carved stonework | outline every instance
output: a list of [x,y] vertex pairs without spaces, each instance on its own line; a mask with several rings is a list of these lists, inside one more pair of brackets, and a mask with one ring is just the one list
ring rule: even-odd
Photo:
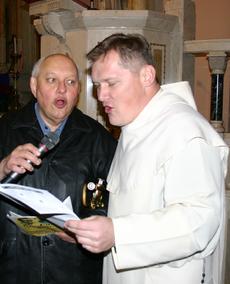
[[[107,36],[115,32],[134,33],[139,33],[144,34],[153,48],[153,55],[157,57],[156,61],[160,67],[160,72],[162,83],[169,83],[175,81],[181,80],[182,68],[182,39],[180,35],[178,24],[178,17],[157,12],[145,10],[87,10],[74,12],[65,10],[51,11],[45,14],[40,14],[38,18],[34,20],[34,25],[41,36],[41,57],[58,51],[59,52],[70,53],[83,72],[86,72],[88,63],[85,56],[87,52],[101,40]],[[97,111],[97,102],[92,95],[92,85],[89,76],[83,76],[82,81],[82,91],[83,95],[80,95],[79,103],[78,105],[81,110],[97,120],[102,121],[100,116]]]
[[207,56],[208,58],[209,64],[211,71],[212,74],[224,74],[226,69],[227,61],[227,53],[222,51],[218,51],[220,52],[209,52]]
[[45,0],[41,1],[37,1],[33,3],[30,4],[29,10],[29,14],[34,16],[38,16],[46,14],[50,12],[55,11],[67,10],[75,12],[76,11],[81,11],[85,9],[84,7],[71,0]]
[[212,39],[210,40],[188,40],[184,42],[184,51],[185,53],[198,54],[207,54],[211,52],[225,52],[230,53],[230,39]]
[[47,34],[52,35],[56,37],[60,40],[65,40],[65,35],[66,31],[70,30],[76,27],[76,21],[74,13],[71,11],[58,11],[54,12],[50,12],[47,14],[43,15],[39,18],[34,20],[34,25],[37,31],[40,35],[44,35]]
[[75,2],[71,0],[46,0],[44,1],[38,1],[34,3],[30,4],[29,13],[34,16],[38,18],[34,20],[34,25],[37,31],[40,35],[44,35],[48,34],[54,36],[62,41],[65,40],[65,35],[66,31],[76,28],[75,12],[85,10],[85,8]]

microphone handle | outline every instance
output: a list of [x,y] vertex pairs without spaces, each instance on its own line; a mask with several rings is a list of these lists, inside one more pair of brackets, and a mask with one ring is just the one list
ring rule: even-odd
[[[12,172],[9,174],[4,178],[0,181],[0,184],[7,183],[16,183],[20,177],[21,177],[26,173],[21,174],[16,172]],[[46,146],[47,145],[40,144],[39,146],[40,158],[44,157],[43,156],[48,150]],[[26,161],[30,164],[31,164],[33,163],[29,160]]]
[[[42,158],[46,152],[47,152],[53,148],[55,146],[56,146],[59,141],[59,136],[56,134],[52,132],[48,133],[50,134],[44,136],[41,142],[38,147],[39,147],[38,149],[40,153],[40,156],[38,157]],[[22,174],[14,172],[10,172],[7,176],[0,181],[0,184],[7,183],[15,183],[21,177],[27,173]],[[26,161],[30,164],[32,164],[33,163],[29,160]]]
[[2,180],[1,181],[0,183],[2,184],[5,183],[15,183],[22,174],[16,173],[17,172],[13,172],[10,174]]

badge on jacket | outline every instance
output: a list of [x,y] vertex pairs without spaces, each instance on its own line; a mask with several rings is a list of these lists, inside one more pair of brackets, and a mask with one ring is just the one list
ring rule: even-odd
[[82,200],[83,205],[88,208],[94,209],[98,208],[102,208],[105,206],[105,202],[103,199],[103,193],[106,189],[106,181],[100,178],[98,178],[97,182],[90,182],[85,185],[83,189]]

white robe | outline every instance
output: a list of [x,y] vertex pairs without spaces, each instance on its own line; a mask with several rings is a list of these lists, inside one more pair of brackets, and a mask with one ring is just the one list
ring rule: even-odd
[[115,245],[104,261],[103,284],[201,284],[202,274],[205,270],[205,283],[220,284],[222,260],[222,244],[221,239],[223,235],[225,210],[224,205],[225,176],[227,169],[227,162],[228,148],[222,139],[205,119],[197,112],[191,91],[187,81],[163,86],[133,122],[123,128],[109,174],[107,187],[110,192],[110,198],[108,215],[113,219],[115,238]]

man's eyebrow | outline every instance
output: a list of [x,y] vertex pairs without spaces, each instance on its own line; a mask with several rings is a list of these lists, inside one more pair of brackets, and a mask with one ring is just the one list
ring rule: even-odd
[[115,81],[120,80],[118,78],[114,77],[108,77],[110,78],[106,78],[100,81],[101,82],[96,81],[92,81],[94,85],[95,84],[98,83],[99,84],[103,82]]
[[50,72],[44,72],[45,75],[55,75],[55,73],[53,72],[48,71]]

